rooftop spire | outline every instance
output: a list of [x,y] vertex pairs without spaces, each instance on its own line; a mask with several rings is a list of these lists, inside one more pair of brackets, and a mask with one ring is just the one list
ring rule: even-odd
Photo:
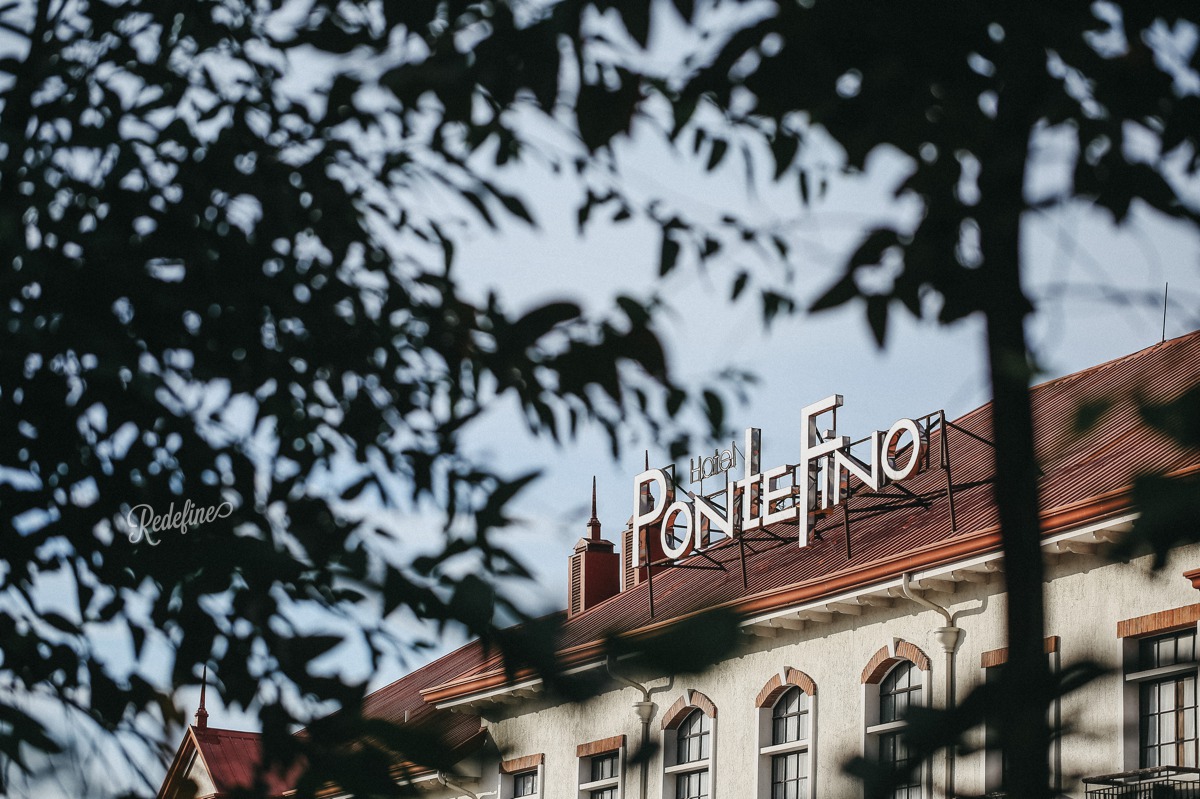
[[596,477],[593,476],[591,503],[591,516],[587,524],[588,536],[590,539],[597,540],[601,538],[601,524],[597,515],[597,500]]
[[205,663],[202,681],[202,687],[198,709],[195,715],[196,722],[195,726],[199,729],[206,729],[207,725],[208,713],[205,707],[205,697],[207,678],[207,666]]
[[[639,499],[639,512],[647,512],[650,506],[651,498],[652,498],[648,484],[643,484],[641,488]],[[645,463],[644,470],[650,471],[648,448],[644,452]]]

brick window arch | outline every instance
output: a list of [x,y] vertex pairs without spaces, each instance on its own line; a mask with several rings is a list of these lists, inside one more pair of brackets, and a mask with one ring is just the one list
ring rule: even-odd
[[756,698],[755,706],[759,708],[772,706],[779,697],[791,686],[797,687],[811,698],[816,695],[816,687],[814,682],[805,672],[789,667],[784,672],[772,676],[763,687]]
[[717,709],[714,703],[702,692],[694,690],[688,690],[671,705],[663,715],[661,727],[665,730],[677,728],[687,716],[692,709],[699,709],[710,718],[716,718]]
[[931,661],[927,654],[915,645],[902,639],[895,639],[891,644],[881,647],[872,657],[863,670],[860,681],[864,684],[878,685],[891,669],[902,661],[911,661],[921,672],[928,672],[931,668]]

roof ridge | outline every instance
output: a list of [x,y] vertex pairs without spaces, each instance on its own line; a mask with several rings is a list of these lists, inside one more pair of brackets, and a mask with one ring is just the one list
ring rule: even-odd
[[1071,382],[1138,358],[1145,357],[1153,351],[1177,346],[1182,342],[1189,339],[1200,337],[1200,329],[1173,338],[1167,339],[1089,367],[1039,383],[1032,385],[1031,390],[1046,388],[1061,383]]
[[200,727],[196,725],[190,725],[188,726],[200,736],[216,733],[237,736],[254,737],[256,738],[260,736],[260,732],[244,730],[236,730],[225,728],[219,728],[208,726],[204,727]]

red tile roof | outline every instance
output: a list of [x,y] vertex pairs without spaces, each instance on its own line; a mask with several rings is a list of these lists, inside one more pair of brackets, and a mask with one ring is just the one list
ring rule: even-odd
[[[192,789],[185,787],[184,783],[194,752],[198,756],[213,783],[217,796],[227,796],[239,788],[253,787],[257,769],[262,759],[261,736],[256,733],[190,725],[158,794],[160,799],[191,795]],[[271,797],[281,797],[294,786],[302,770],[298,765],[285,774],[273,771],[265,775],[267,795]]]
[[[759,613],[894,578],[901,573],[992,551],[999,548],[998,520],[992,492],[991,404],[953,421],[948,436],[956,524],[952,528],[945,473],[937,463],[942,431],[935,431],[929,443],[930,467],[903,484],[919,498],[919,502],[893,488],[880,495],[854,496],[847,504],[850,521],[849,541],[843,529],[843,508],[836,508],[816,527],[821,539],[802,549],[796,546],[796,525],[778,525],[770,531],[789,543],[773,545],[760,541],[747,544],[745,587],[738,542],[730,538],[708,549],[706,554],[724,566],[724,571],[661,567],[653,573],[654,616],[650,616],[649,585],[643,582],[564,622],[559,647],[566,664],[584,662],[599,656],[599,643],[612,634],[644,635],[701,610],[724,606],[744,614]],[[1200,382],[1200,331],[1032,388],[1036,445],[1043,476],[1040,486],[1044,534],[1130,510],[1129,487],[1134,477],[1145,472],[1182,473],[1200,468],[1200,451],[1185,449],[1141,422],[1138,401],[1167,402]],[[427,702],[441,702],[506,683],[500,660],[493,658],[423,692]],[[1076,413],[1081,404],[1098,400],[1109,402],[1108,408],[1086,435],[1074,432]],[[885,503],[902,506],[883,513],[879,507]]]
[[[465,713],[453,713],[435,708],[420,697],[420,690],[461,673],[483,661],[482,650],[478,642],[471,642],[369,695],[364,701],[363,712],[365,716],[413,726],[446,745],[450,762],[456,762],[477,750],[485,742],[480,717]],[[197,750],[214,783],[218,796],[224,796],[236,789],[251,787],[262,756],[260,733],[191,726],[159,793],[160,799],[166,799],[174,780],[183,778],[192,749]],[[303,771],[303,766],[295,766],[287,774],[271,773],[266,778],[269,797],[281,797],[294,788]],[[406,762],[396,764],[410,780],[435,770],[428,764]]]
[[[412,672],[364,698],[363,715],[418,727],[432,738],[440,738],[457,762],[483,743],[481,718],[468,713],[454,713],[436,708],[423,700],[420,691],[477,667],[486,660],[479,641],[473,641]],[[430,770],[427,764],[407,764],[410,777]]]
[[[207,727],[202,729],[192,725],[190,730],[198,745],[200,756],[205,764],[219,794],[226,795],[239,788],[248,788],[254,784],[255,773],[261,761],[262,755],[260,734]],[[290,774],[268,773],[265,778],[268,796],[280,796],[292,787],[300,769],[295,767]]]

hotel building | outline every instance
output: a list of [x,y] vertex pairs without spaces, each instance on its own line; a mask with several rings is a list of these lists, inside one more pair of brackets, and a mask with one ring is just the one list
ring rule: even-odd
[[[576,672],[606,675],[605,689],[585,702],[567,702],[549,695],[536,673],[507,677],[502,663],[472,642],[368,696],[365,713],[437,731],[453,746],[458,763],[451,772],[411,767],[403,777],[430,798],[469,797],[567,799],[804,799],[863,796],[863,788],[843,767],[855,755],[898,766],[910,756],[904,740],[905,710],[912,706],[945,707],[996,676],[1005,661],[1005,580],[993,487],[992,425],[989,405],[951,421],[938,411],[853,443],[828,429],[838,398],[808,407],[800,462],[764,471],[757,462],[756,432],[694,473],[649,470],[632,482],[633,513],[615,542],[606,540],[595,513],[567,561],[569,588],[558,647],[563,664]],[[1138,402],[1168,402],[1200,383],[1200,332],[1040,385],[1032,390],[1039,458],[1047,657],[1053,670],[1084,659],[1107,665],[1109,672],[1053,704],[1051,721],[1067,730],[1049,752],[1057,789],[1069,797],[1150,796],[1154,788],[1200,797],[1197,716],[1197,624],[1200,620],[1200,545],[1178,546],[1157,573],[1149,556],[1114,562],[1105,552],[1137,519],[1130,486],[1140,474],[1196,475],[1200,451],[1184,448],[1144,421]],[[713,607],[735,613],[742,635],[735,651],[701,674],[670,675],[606,658],[604,642],[610,635],[645,641]],[[186,734],[158,797],[176,799],[193,779],[201,797],[220,796],[249,781],[260,752],[255,734],[214,729],[202,715]],[[981,796],[1000,789],[1002,763],[981,728],[966,736],[967,751],[937,754],[891,795],[908,799]],[[1104,412],[1085,433],[1076,432],[1077,408],[1100,401]],[[657,745],[648,761],[633,757],[643,739]],[[287,796],[288,779],[275,779],[270,791]]]

